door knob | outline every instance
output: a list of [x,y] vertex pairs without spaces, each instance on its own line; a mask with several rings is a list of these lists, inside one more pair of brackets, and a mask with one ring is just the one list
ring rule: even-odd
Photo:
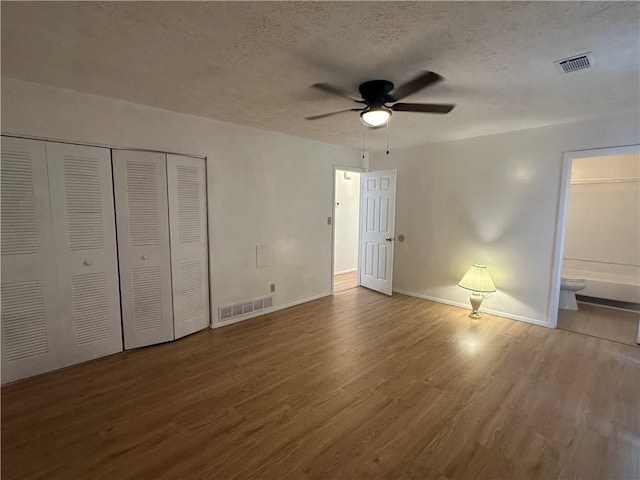
[[391,242],[395,240],[395,237],[387,237],[385,240],[389,242]]
[[148,255],[142,255],[141,258],[142,260],[146,260],[148,259]]
[[82,263],[86,266],[91,266],[93,262],[90,260],[86,260]]

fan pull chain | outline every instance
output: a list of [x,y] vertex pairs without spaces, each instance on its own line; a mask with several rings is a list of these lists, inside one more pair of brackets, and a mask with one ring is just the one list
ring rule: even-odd
[[389,155],[389,118],[387,118],[386,127],[386,154]]
[[366,158],[365,157],[365,126],[363,122],[362,129],[362,159]]

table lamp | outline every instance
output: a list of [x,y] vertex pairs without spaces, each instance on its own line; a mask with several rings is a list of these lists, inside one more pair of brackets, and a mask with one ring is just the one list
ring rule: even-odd
[[482,315],[479,310],[486,293],[495,292],[496,290],[493,280],[486,266],[485,265],[473,264],[458,283],[459,286],[472,291],[473,292],[470,297],[472,312],[468,315],[473,318],[480,318]]

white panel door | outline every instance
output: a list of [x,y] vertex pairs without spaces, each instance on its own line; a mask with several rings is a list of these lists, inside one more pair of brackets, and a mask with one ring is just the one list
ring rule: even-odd
[[204,160],[173,155],[167,155],[167,164],[170,223],[172,279],[173,290],[174,326],[176,339],[203,329],[209,326],[209,308],[207,222],[206,185],[206,169]]
[[362,230],[360,244],[361,265],[360,272],[360,285],[388,295],[392,295],[395,213],[396,185],[396,169],[373,172],[361,173],[361,226]]
[[58,322],[58,295],[51,218],[45,146],[43,142],[2,137],[0,166],[1,188],[1,288],[0,300],[2,311],[2,384],[62,367],[61,349],[55,349],[64,334]]
[[64,364],[71,365],[123,351],[121,325],[115,224],[110,149],[47,142],[46,146],[56,260],[57,279],[60,298],[59,320],[65,329]]
[[113,164],[121,290],[124,339],[125,350],[168,341],[174,339],[171,277],[167,185],[166,156],[161,153],[119,150],[113,150]]

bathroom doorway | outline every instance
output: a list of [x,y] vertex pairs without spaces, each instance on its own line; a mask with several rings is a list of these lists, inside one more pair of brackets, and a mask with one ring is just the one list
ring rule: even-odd
[[337,166],[334,170],[334,243],[333,260],[333,292],[337,293],[355,288],[359,285],[358,269],[359,261],[358,249],[359,245],[360,185],[360,171],[355,169],[343,169]]
[[564,214],[559,230],[564,237],[561,249],[557,328],[631,345],[640,344],[640,148],[633,146],[571,153],[565,156],[564,175]]

